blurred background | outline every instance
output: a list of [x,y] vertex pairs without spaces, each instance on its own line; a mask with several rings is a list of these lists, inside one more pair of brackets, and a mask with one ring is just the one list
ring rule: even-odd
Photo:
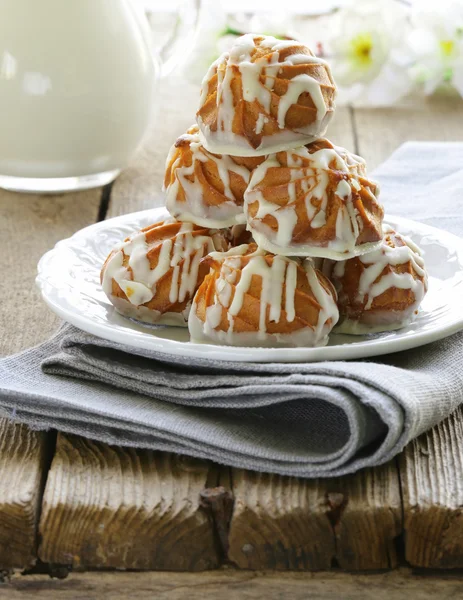
[[[200,0],[199,25],[194,47],[181,71],[194,83],[199,83],[210,62],[229,47],[237,36],[250,32],[266,33],[283,38],[295,38],[305,42],[319,55],[329,60],[339,89],[338,104],[352,104],[358,106],[393,106],[412,94],[415,98],[443,93],[463,96],[463,0],[287,0],[280,2],[273,0]],[[187,0],[133,0],[140,4],[147,13],[153,32],[154,44],[164,45],[174,27],[179,27]]]
[[[463,97],[463,0],[186,0],[0,0],[0,188],[28,192],[55,193],[100,187],[113,181],[134,162],[137,149],[145,156],[143,172],[128,171],[139,187],[140,177],[150,177],[151,187],[160,188],[164,160],[172,142],[194,122],[200,85],[209,65],[244,33],[264,33],[283,39],[294,38],[308,45],[317,55],[329,61],[338,89],[336,116],[328,135],[342,141],[344,129],[357,127],[353,109],[387,111],[407,107],[428,111],[435,124],[433,138],[444,136],[437,124],[442,114],[457,113]],[[397,118],[383,112],[384,123],[390,122],[402,136],[383,149],[395,148],[401,140],[424,137],[422,126],[407,137]],[[451,98],[451,103],[431,105],[435,98]],[[154,156],[163,156],[162,163]]]
[[338,87],[337,110],[327,136],[334,142],[356,151],[366,158],[370,169],[374,168],[402,143],[408,140],[461,139],[459,123],[463,109],[463,0],[283,0],[133,0],[146,12],[150,25],[153,45],[160,51],[168,47],[173,32],[183,26],[187,36],[193,27],[187,7],[195,3],[200,6],[196,35],[187,39],[183,56],[168,75],[159,81],[159,94],[155,109],[157,113],[138,155],[118,181],[117,188],[131,208],[160,202],[155,188],[164,176],[164,161],[158,158],[166,155],[175,137],[182,134],[194,120],[200,85],[210,63],[231,46],[238,35],[250,32],[267,33],[281,38],[290,37],[306,42],[317,55],[325,57],[330,64]]

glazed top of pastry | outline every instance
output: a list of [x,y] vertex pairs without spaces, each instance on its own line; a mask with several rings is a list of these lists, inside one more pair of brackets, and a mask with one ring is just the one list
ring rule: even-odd
[[[257,102],[260,110],[254,129],[254,134],[266,133],[266,124],[275,120],[280,131],[287,127],[297,129],[297,125],[302,123],[306,125],[312,121],[321,122],[334,107],[334,96],[335,86],[328,64],[322,59],[316,57],[308,47],[294,40],[279,40],[271,36],[263,36],[252,34],[246,34],[238,39],[233,47],[222,55],[212,64],[203,80],[199,106],[204,105],[211,94],[217,90],[215,101],[217,113],[216,131],[233,133],[233,127],[236,115],[236,101],[238,97],[249,103]],[[316,111],[307,121],[307,113],[302,120],[296,115],[293,122],[289,117],[290,109],[300,101],[301,111],[306,113]],[[328,86],[332,91],[332,100],[327,104],[321,86]],[[241,86],[239,92],[235,89],[237,85]],[[198,115],[202,118],[201,107]],[[275,113],[275,104],[279,105]],[[309,65],[311,74],[307,73]],[[272,126],[271,133],[275,131]]]
[[123,241],[109,256],[102,270],[102,284],[105,292],[109,297],[112,292],[112,280],[116,281],[132,305],[139,306],[145,304],[153,298],[156,292],[156,285],[170,270],[174,271],[168,299],[171,303],[182,302],[193,295],[197,284],[200,261],[208,253],[221,247],[221,239],[217,239],[215,244],[213,231],[187,223],[179,223],[172,219],[146,227]]
[[[408,238],[398,233],[388,225],[383,225],[384,236],[381,246],[378,250],[360,256],[353,260],[360,261],[362,267],[358,281],[358,286],[356,292],[356,301],[363,303],[365,311],[370,309],[375,299],[391,288],[411,290],[416,298],[422,299],[427,288],[427,275],[420,249]],[[346,266],[349,261],[336,263],[332,266],[334,281],[342,280],[346,272]]]

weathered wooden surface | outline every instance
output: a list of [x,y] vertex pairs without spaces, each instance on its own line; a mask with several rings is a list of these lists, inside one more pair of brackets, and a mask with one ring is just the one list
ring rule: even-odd
[[37,271],[37,263],[40,257],[58,241],[73,234],[77,230],[96,221],[100,200],[101,190],[96,190],[60,196],[43,196],[13,193],[0,190],[0,237],[2,241],[2,288],[0,308],[0,356],[14,353],[37,344],[46,339],[57,326],[60,321],[44,304],[34,283]]
[[165,453],[118,448],[72,436],[59,434],[55,453],[49,473],[43,501],[40,529],[41,541],[39,555],[44,562],[68,564],[78,568],[116,568],[196,571],[218,567],[218,555],[211,517],[201,506],[200,492],[204,489],[210,467],[209,463]]
[[249,569],[304,570],[322,570],[337,566],[349,570],[374,570],[390,568],[398,564],[395,539],[402,532],[400,491],[397,471],[393,462],[381,468],[365,470],[352,476],[334,479],[308,480],[257,473],[234,469],[232,477],[235,503],[229,541],[229,559],[239,567]]
[[463,568],[463,411],[461,407],[455,414],[433,429],[408,445],[401,458],[401,474],[404,492],[406,558],[410,565],[429,568]]
[[317,481],[313,481],[267,474],[260,474],[242,470],[234,469],[232,475],[235,503],[229,538],[229,559],[240,568],[250,569],[303,570],[315,570],[330,569],[335,553],[335,541],[331,524],[326,515],[327,511],[326,499]]
[[[2,289],[0,307],[0,356],[10,354],[32,346],[46,339],[58,325],[59,320],[44,304],[34,283],[39,257],[59,240],[72,234],[78,229],[95,221],[98,212],[101,190],[58,196],[21,195],[0,190],[0,236],[2,240]],[[14,567],[22,568],[34,561],[36,556],[36,534],[43,482],[48,462],[47,454],[53,438],[47,434],[30,431],[26,427],[10,423],[2,419],[0,423],[0,569]]]
[[36,532],[48,455],[46,434],[31,431],[25,426],[13,424],[5,419],[0,419],[0,569],[21,568],[34,564],[36,556]]
[[396,541],[402,530],[401,502],[399,481],[395,461],[381,467],[361,471],[352,476],[348,476],[332,480],[323,480],[320,484],[323,488],[330,507],[330,519],[333,525],[336,542],[336,562],[342,569],[363,571],[393,568],[398,564]]
[[463,578],[461,573],[446,577],[436,574],[432,577],[414,574],[406,568],[385,573],[362,575],[337,572],[329,573],[293,573],[247,572],[228,569],[197,574],[189,573],[152,573],[94,572],[72,574],[66,580],[52,580],[44,576],[31,575],[24,577],[17,575],[0,586],[0,600],[22,600],[29,597],[38,600],[98,600],[102,599],[119,600],[149,600],[165,598],[172,600],[203,600],[207,598],[223,598],[227,600],[357,600],[405,600],[453,600],[463,597]]

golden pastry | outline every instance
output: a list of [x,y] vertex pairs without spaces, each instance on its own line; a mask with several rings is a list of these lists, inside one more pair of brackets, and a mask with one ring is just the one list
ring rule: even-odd
[[175,142],[167,158],[164,186],[166,193],[166,207],[174,218],[207,227],[222,228],[245,222],[243,210],[243,196],[250,179],[251,171],[263,161],[265,157],[250,157],[244,158],[213,154],[207,151],[200,141],[197,126],[193,126]]
[[384,228],[384,236],[380,249],[342,262],[324,261],[323,271],[332,281],[338,293],[338,305],[340,313],[340,321],[335,332],[353,334],[361,334],[399,329],[411,322],[418,312],[418,308],[427,290],[428,281],[424,263],[419,248],[411,241],[385,224]]
[[153,224],[132,235],[110,253],[101,271],[101,280],[104,292],[120,314],[146,322],[186,326],[192,299],[197,289],[209,270],[207,265],[201,263],[201,259],[211,251],[224,250],[229,246],[222,233],[199,227],[189,223],[182,223],[173,220]]
[[189,319],[189,330],[193,341],[239,346],[321,346],[327,343],[329,333],[337,321],[336,293],[331,283],[322,273],[314,269],[310,260],[303,260],[271,255],[251,244],[234,248],[225,253],[212,253],[202,261],[212,269],[196,292]]
[[367,178],[363,159],[323,139],[301,147],[271,155],[254,170],[250,183],[245,193],[245,212],[249,229],[258,245],[270,252],[282,255],[323,257],[341,260],[373,250],[381,244],[382,234],[381,226],[384,213],[382,205],[378,201],[379,189],[376,183]]
[[204,146],[211,152],[243,156],[255,156],[305,144],[323,135],[334,112],[336,89],[329,67],[325,61],[316,57],[308,47],[294,40],[279,40],[269,36],[247,34],[238,39],[233,47],[212,64],[203,81],[197,120]]

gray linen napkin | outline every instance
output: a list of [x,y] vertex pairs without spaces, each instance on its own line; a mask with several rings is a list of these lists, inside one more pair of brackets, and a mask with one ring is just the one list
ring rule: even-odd
[[[0,411],[11,418],[40,429],[53,427],[110,443],[172,451],[210,459],[220,463],[257,470],[310,477],[339,475],[387,461],[402,449],[406,443],[450,414],[463,400],[463,333],[421,348],[369,361],[325,362],[310,364],[260,364],[228,363],[190,357],[183,358],[145,351],[129,354],[123,346],[91,336],[66,324],[50,341],[38,347],[0,361]],[[459,234],[463,234],[463,144],[409,143],[401,147],[374,175],[381,183],[388,212],[421,220]]]

